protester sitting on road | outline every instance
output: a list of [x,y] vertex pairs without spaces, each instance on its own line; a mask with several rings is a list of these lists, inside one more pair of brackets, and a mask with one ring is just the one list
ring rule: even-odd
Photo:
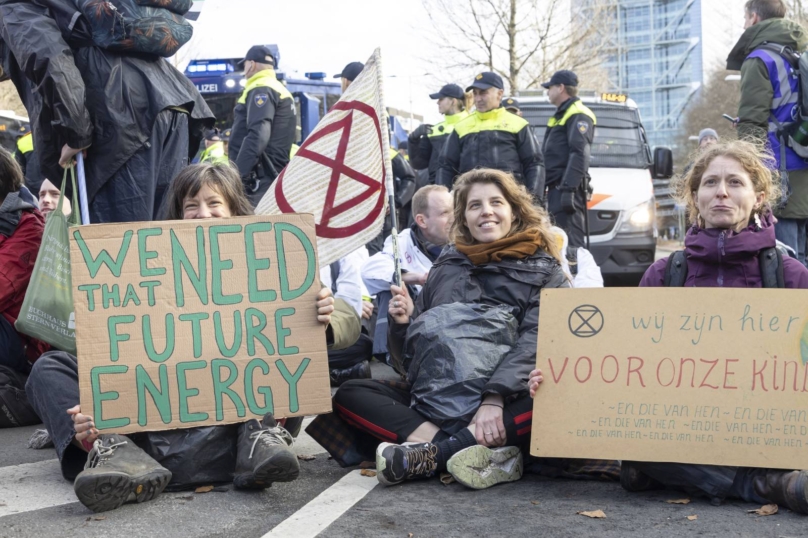
[[562,268],[572,284],[572,288],[595,288],[604,287],[604,282],[600,269],[591,253],[586,249],[581,247],[569,249],[569,242],[568,237],[565,231],[557,226],[553,226],[552,231],[555,235],[562,257]]
[[[677,191],[679,198],[688,208],[692,226],[686,234],[684,256],[678,254],[655,262],[645,274],[639,286],[735,287],[740,288],[779,287],[795,289],[808,289],[808,270],[797,260],[782,256],[775,248],[775,232],[771,208],[777,203],[779,192],[778,184],[772,177],[771,157],[763,154],[752,143],[735,141],[713,145],[699,156],[689,174],[680,180]],[[643,491],[666,486],[709,497],[716,503],[729,498],[740,498],[748,502],[779,504],[799,513],[808,514],[808,472],[672,463],[647,463],[622,461],[621,484],[629,491]]]
[[[350,305],[362,320],[370,320],[374,309],[370,295],[361,278],[361,267],[368,260],[367,249],[363,246],[320,270],[320,279],[322,284],[331,289],[335,299],[342,299]],[[363,326],[358,340],[348,348],[339,350],[329,350],[328,357],[331,385],[337,387],[349,379],[367,379],[371,377],[369,360],[373,357],[373,341]]]
[[[47,216],[51,212],[57,208],[61,193],[58,187],[52,183],[49,179],[45,178],[42,183],[39,190],[39,208],[43,216]],[[69,197],[65,197],[62,208],[62,213],[66,216],[70,216],[72,212],[72,205]]]
[[[402,273],[403,282],[419,292],[426,281],[428,273],[444,247],[449,241],[449,235],[453,220],[452,211],[452,198],[445,186],[429,185],[416,192],[412,200],[413,225],[398,234],[399,261]],[[389,291],[394,276],[395,268],[392,237],[388,236],[385,240],[383,250],[370,257],[362,267],[362,277],[371,295]]]
[[[172,476],[172,465],[189,464],[172,459],[164,461],[169,468],[164,467],[138,446],[146,444],[148,433],[131,435],[103,434],[96,430],[93,417],[83,413],[79,405],[79,384],[77,358],[64,352],[48,352],[36,362],[26,386],[28,398],[43,421],[54,443],[64,476],[67,480],[75,480],[74,489],[80,502],[95,512],[111,510],[130,500],[144,502],[153,499],[167,486]],[[225,218],[252,214],[252,207],[245,195],[238,172],[228,165],[199,164],[188,167],[175,178],[168,198],[167,215],[169,219]],[[265,489],[275,482],[293,481],[300,473],[297,458],[291,449],[292,437],[269,413],[260,421],[253,419],[239,425],[234,483],[237,489]],[[342,348],[350,346],[359,334],[359,323],[356,314],[346,302],[333,299],[330,288],[322,288],[316,299],[318,321],[325,326],[329,347]],[[202,465],[206,463],[195,459],[193,464]]]
[[[511,307],[518,322],[518,343],[507,354],[485,386],[479,407],[469,426],[451,436],[410,407],[411,394],[408,384],[368,380],[349,381],[337,391],[333,402],[336,412],[345,423],[384,442],[376,450],[378,480],[386,486],[409,479],[432,476],[448,469],[459,482],[470,487],[485,488],[500,482],[518,480],[522,474],[520,447],[526,447],[530,437],[532,403],[527,394],[527,377],[535,360],[540,294],[542,289],[570,286],[560,266],[560,255],[545,212],[534,206],[530,194],[508,173],[490,169],[478,169],[462,175],[454,186],[454,246],[446,248],[432,268],[415,306],[406,289],[391,285],[393,296],[388,312],[393,322],[390,332],[391,353],[400,356],[410,322],[431,308],[452,303],[506,305]],[[346,460],[335,454],[337,461]]]
[[0,364],[27,375],[31,363],[49,348],[47,344],[18,333],[14,327],[22,306],[40,246],[44,229],[44,218],[37,209],[34,197],[25,186],[22,171],[13,156],[4,149],[0,148],[0,304],[2,308],[0,319]]

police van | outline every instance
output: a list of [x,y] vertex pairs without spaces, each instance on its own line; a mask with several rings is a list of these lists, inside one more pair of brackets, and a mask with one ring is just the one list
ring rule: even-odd
[[[653,179],[664,179],[672,177],[672,154],[669,148],[657,148],[652,152],[647,140],[636,102],[622,95],[604,94],[598,97],[581,97],[584,104],[592,110],[597,119],[589,170],[593,192],[587,211],[590,240],[590,250],[604,275],[625,277],[637,282],[655,259],[657,233]],[[547,96],[530,96],[523,93],[518,97],[523,116],[533,129],[539,143],[543,141],[548,120],[556,111]]]

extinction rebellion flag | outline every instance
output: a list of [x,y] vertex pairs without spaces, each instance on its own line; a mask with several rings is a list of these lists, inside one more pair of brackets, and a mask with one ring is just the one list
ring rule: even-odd
[[256,208],[255,214],[309,213],[314,215],[320,266],[324,267],[367,243],[381,231],[386,213],[388,195],[392,186],[392,174],[390,165],[387,116],[383,101],[382,69],[380,52],[378,48],[367,62],[361,73],[303,143],[295,156],[284,169]]

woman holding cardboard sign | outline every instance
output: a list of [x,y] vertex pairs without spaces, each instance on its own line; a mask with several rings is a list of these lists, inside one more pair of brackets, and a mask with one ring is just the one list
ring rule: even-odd
[[[645,273],[640,286],[653,287],[671,286],[756,288],[769,287],[808,289],[808,268],[776,250],[774,219],[771,208],[775,207],[780,193],[772,175],[770,157],[763,154],[752,144],[739,140],[715,145],[702,153],[687,174],[678,181],[678,197],[688,208],[692,225],[685,238],[685,249],[655,263]],[[622,461],[621,482],[627,491],[642,491],[667,487],[682,489],[694,495],[706,496],[717,504],[728,498],[740,498],[748,502],[780,504],[796,512],[808,514],[808,472],[672,463],[655,463]],[[531,394],[535,394],[541,380],[541,371],[533,371],[529,383]]]
[[[74,489],[81,503],[96,512],[115,509],[128,500],[143,502],[153,499],[181,472],[187,481],[189,476],[206,476],[207,483],[225,481],[232,478],[236,487],[242,489],[264,489],[273,483],[295,480],[299,473],[298,459],[291,449],[292,437],[269,413],[260,421],[255,419],[232,426],[210,426],[188,430],[127,435],[100,434],[92,416],[83,413],[80,405],[77,357],[60,352],[44,354],[36,363],[26,388],[29,398],[45,424],[56,448],[65,478],[75,481]],[[168,202],[168,219],[192,219],[225,218],[252,214],[252,207],[246,199],[238,173],[228,165],[201,164],[186,168],[174,180]],[[317,319],[326,329],[329,346],[340,349],[350,346],[358,338],[360,325],[356,314],[346,302],[332,298],[331,289],[323,288],[316,297]],[[186,439],[204,439],[224,446],[209,451],[199,441],[184,454],[168,452],[173,442],[189,444]],[[206,460],[214,454],[224,454],[214,463]],[[153,440],[155,435],[161,439],[159,443]]]
[[[394,323],[390,329],[390,352],[409,370],[408,384],[363,380],[348,381],[333,398],[336,415],[362,435],[370,434],[376,441],[377,478],[384,486],[410,479],[430,477],[448,469],[461,484],[478,489],[522,477],[521,447],[529,441],[532,407],[525,382],[535,360],[540,291],[544,288],[570,287],[559,262],[559,252],[545,212],[535,207],[529,193],[507,173],[482,168],[462,175],[454,186],[454,246],[446,249],[436,262],[415,305],[404,288],[392,286],[393,295],[388,312]],[[436,420],[435,401],[415,392],[423,377],[414,371],[413,364],[420,360],[420,372],[426,368],[420,344],[426,333],[436,335],[436,339],[427,341],[432,351],[451,348],[454,338],[447,327],[453,322],[451,314],[441,318],[440,311],[450,314],[481,312],[488,321],[503,314],[498,308],[508,309],[514,323],[503,328],[514,333],[498,363],[480,385],[467,415],[459,408],[457,416],[465,420]],[[447,366],[443,376],[448,376],[480,358],[460,352],[454,367]],[[497,335],[478,337],[468,335],[479,355],[487,355],[486,347]],[[461,407],[459,394],[446,398]]]

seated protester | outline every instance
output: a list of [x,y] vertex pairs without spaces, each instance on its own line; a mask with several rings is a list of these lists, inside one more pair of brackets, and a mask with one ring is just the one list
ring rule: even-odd
[[38,254],[44,229],[44,218],[37,208],[36,200],[24,184],[24,178],[19,165],[9,152],[0,147],[0,315],[0,364],[27,375],[31,364],[50,347],[46,344],[19,333],[13,327],[19,315]]
[[572,284],[572,288],[600,288],[604,287],[604,283],[601,271],[590,252],[586,249],[582,247],[576,249],[568,250],[569,240],[565,231],[557,226],[553,226],[551,230],[554,234],[562,256],[562,268]]
[[[126,436],[117,434],[102,434],[95,428],[92,416],[83,413],[79,405],[79,385],[77,358],[64,352],[50,352],[42,356],[35,364],[26,386],[27,397],[43,421],[54,443],[64,478],[75,481],[74,488],[80,502],[95,512],[111,510],[130,500],[141,502],[149,501],[162,492],[172,478],[172,469],[163,467],[137,445],[146,443],[147,433]],[[253,214],[252,206],[246,198],[238,172],[231,166],[205,163],[187,167],[174,179],[167,201],[167,217],[171,220],[182,219],[223,218]],[[273,483],[295,480],[300,472],[296,454],[291,450],[292,436],[268,413],[261,421],[253,419],[237,426],[237,455],[234,484],[237,489],[265,489]],[[343,348],[350,346],[358,336],[359,324],[356,314],[344,301],[334,300],[330,289],[324,287],[316,297],[317,319],[324,326],[328,347]],[[188,465],[170,458],[167,463]],[[209,426],[206,428],[224,428],[228,426]]]
[[[452,224],[452,197],[444,186],[428,185],[416,192],[412,199],[413,225],[398,234],[398,243],[403,282],[420,292],[434,261],[438,258],[443,248],[449,241],[449,235]],[[392,242],[392,237],[386,237],[383,250],[373,255],[362,267],[361,273],[363,281],[371,295],[389,291],[394,278],[395,267]]]
[[[60,195],[61,195],[59,188],[46,178],[41,184],[38,195],[40,212],[45,216],[57,208]],[[63,202],[62,212],[66,216],[70,216],[72,212],[72,206],[70,198],[66,197]]]
[[[322,284],[331,289],[335,299],[342,299],[355,309],[358,318],[369,319],[373,311],[373,303],[365,300],[369,298],[369,293],[361,279],[360,268],[367,258],[367,249],[363,246],[320,270],[320,279]],[[373,346],[373,340],[362,330],[358,340],[351,346],[342,350],[329,350],[328,355],[331,385],[335,387],[350,379],[369,379],[371,375],[369,360],[372,356]]]
[[[570,287],[561,267],[558,249],[544,209],[534,207],[530,194],[507,173],[489,169],[476,169],[463,174],[454,186],[454,246],[445,249],[432,268],[415,305],[405,288],[392,286],[393,297],[389,307],[391,353],[400,357],[408,325],[422,313],[434,307],[456,303],[511,306],[518,325],[517,343],[506,355],[486,384],[476,413],[468,426],[453,435],[448,434],[410,407],[411,393],[408,384],[368,380],[349,381],[338,390],[334,398],[334,409],[339,418],[363,435],[376,437],[377,478],[384,485],[396,484],[408,479],[433,476],[448,469],[459,483],[479,489],[501,482],[520,479],[522,472],[520,447],[528,448],[533,404],[527,394],[527,377],[535,363],[540,293],[543,288]],[[347,461],[334,451],[334,458],[341,462]],[[326,438],[324,446],[332,451]]]
[[[778,267],[763,271],[759,258],[776,244],[772,210],[779,197],[779,184],[772,176],[773,162],[751,143],[740,141],[718,142],[702,152],[687,175],[679,180],[677,195],[687,206],[692,224],[685,237],[684,257],[675,253],[670,259],[680,258],[683,262],[677,271],[667,259],[658,260],[647,270],[640,284],[645,287],[667,286],[756,288],[777,286],[777,273],[781,268],[785,289],[808,289],[808,270],[797,259],[776,256]],[[727,498],[738,498],[758,504],[776,503],[799,513],[808,514],[808,472],[767,469],[673,463],[648,463],[622,461],[621,483],[627,491],[641,491],[666,487],[682,489],[691,494],[705,496],[717,504]]]

